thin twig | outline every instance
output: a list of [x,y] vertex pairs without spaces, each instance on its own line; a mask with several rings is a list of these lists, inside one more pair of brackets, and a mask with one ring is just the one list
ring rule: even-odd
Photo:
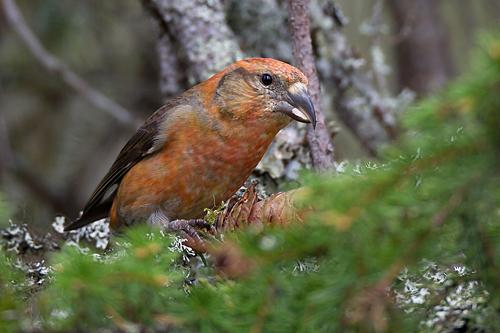
[[140,123],[138,119],[130,112],[100,92],[90,86],[85,80],[69,69],[69,67],[47,51],[32,31],[31,31],[16,4],[14,0],[2,0],[6,20],[26,46],[31,53],[39,62],[44,67],[49,71],[61,78],[61,80],[89,102],[93,106],[107,113],[112,116],[122,124],[131,127],[137,127]]
[[319,171],[324,171],[333,169],[335,165],[334,156],[334,149],[329,132],[326,126],[324,116],[321,110],[320,91],[320,86],[315,63],[310,32],[309,7],[309,0],[288,0],[289,25],[292,37],[293,49],[293,54],[298,66],[308,78],[309,82],[308,88],[310,92],[316,112],[317,123],[315,131],[310,125],[307,131],[307,137],[311,152],[311,155],[314,168]]

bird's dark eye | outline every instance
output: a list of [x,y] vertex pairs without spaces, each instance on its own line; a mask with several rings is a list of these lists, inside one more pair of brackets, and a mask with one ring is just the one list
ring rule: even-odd
[[273,80],[271,75],[266,73],[262,75],[261,80],[263,84],[263,85],[268,86],[272,83]]

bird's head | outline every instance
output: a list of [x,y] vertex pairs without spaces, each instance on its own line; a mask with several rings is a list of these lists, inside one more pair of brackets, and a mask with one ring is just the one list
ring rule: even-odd
[[251,120],[276,123],[281,127],[285,125],[292,119],[316,126],[316,118],[313,104],[307,89],[307,78],[299,69],[278,60],[267,58],[251,58],[236,62],[214,76],[215,94],[214,100],[221,117],[238,120]]

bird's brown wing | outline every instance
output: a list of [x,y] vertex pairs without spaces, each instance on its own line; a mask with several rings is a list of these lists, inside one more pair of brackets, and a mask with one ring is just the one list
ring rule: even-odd
[[146,121],[126,144],[120,152],[116,160],[113,164],[108,172],[98,185],[85,206],[80,217],[64,228],[67,231],[77,229],[107,216],[109,212],[119,184],[124,176],[133,166],[146,157],[151,155],[158,151],[163,145],[165,138],[160,135],[160,131],[170,112],[177,107],[181,106],[186,101],[182,98],[177,98],[172,100],[154,113]]

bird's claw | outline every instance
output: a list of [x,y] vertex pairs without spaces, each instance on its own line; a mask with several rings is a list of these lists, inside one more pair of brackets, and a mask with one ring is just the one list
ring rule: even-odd
[[213,226],[211,224],[202,219],[193,219],[189,220],[181,219],[177,219],[179,220],[174,220],[170,222],[166,225],[170,232],[171,231],[177,231],[182,230],[186,228],[194,228],[210,230]]
[[205,242],[201,237],[199,233],[199,229],[204,229],[208,231],[211,231],[213,227],[211,224],[202,219],[195,219],[189,220],[179,219],[171,221],[166,224],[165,228],[167,232],[180,232],[186,235],[188,241],[188,245],[194,249],[202,252],[206,249]]

